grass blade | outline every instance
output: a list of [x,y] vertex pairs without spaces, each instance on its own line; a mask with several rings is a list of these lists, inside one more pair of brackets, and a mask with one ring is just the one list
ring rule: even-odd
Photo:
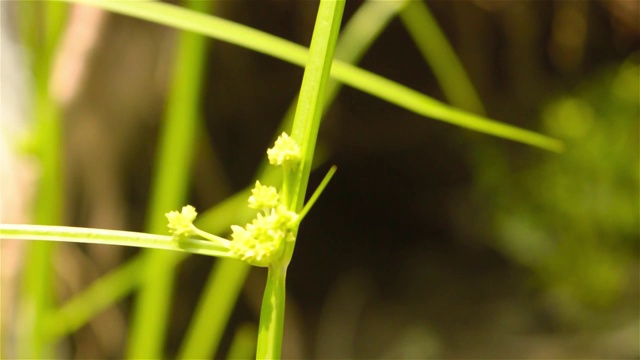
[[[152,233],[166,233],[166,221],[164,214],[183,205],[186,199],[191,164],[197,135],[196,133],[199,117],[200,90],[203,76],[207,39],[194,33],[182,33],[178,45],[177,55],[167,110],[161,134],[161,142],[155,171],[151,197],[147,219],[146,231]],[[135,303],[127,353],[127,358],[162,358],[174,278],[173,266],[175,254],[150,250],[145,250],[145,260],[144,279]],[[213,1],[187,1],[187,6],[198,11],[210,11]],[[137,2],[133,5],[141,5],[145,3]],[[192,10],[193,15],[199,13]]]
[[[560,152],[564,149],[561,141],[537,133],[466,112],[445,104],[409,88],[382,77],[335,59],[331,74],[338,81],[418,114],[472,130],[556,152]],[[77,2],[100,7],[108,10],[208,36],[256,51],[301,66],[306,64],[308,49],[302,46],[266,33],[223,19],[194,12],[168,4],[152,2],[133,2],[86,0],[72,0]]]
[[[62,220],[63,198],[61,157],[62,125],[58,108],[49,94],[49,80],[54,54],[66,15],[66,4],[54,2],[18,3],[24,12],[21,18],[25,23],[21,27],[29,32],[21,34],[27,44],[31,45],[31,56],[34,74],[36,135],[40,170],[40,176],[36,200],[34,221],[39,224],[59,224]],[[53,308],[54,300],[53,277],[53,267],[54,243],[30,243],[26,249],[24,261],[26,265],[22,276],[17,321],[22,325],[17,328],[15,356],[23,358],[53,357],[51,345],[45,338],[45,325],[43,320]],[[34,23],[38,23],[38,15],[44,15],[38,32],[26,28],[26,23],[32,28]]]
[[446,97],[452,105],[480,114],[485,114],[484,106],[467,75],[461,62],[435,19],[423,1],[410,1],[400,14],[402,22],[432,70]]

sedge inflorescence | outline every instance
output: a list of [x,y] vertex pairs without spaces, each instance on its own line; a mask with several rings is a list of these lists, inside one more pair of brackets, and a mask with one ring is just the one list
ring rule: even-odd
[[225,249],[229,249],[230,242],[226,239],[214,235],[203,231],[197,228],[193,223],[197,215],[196,209],[190,205],[182,207],[181,212],[174,211],[164,214],[167,218],[169,231],[173,236],[174,240],[183,241],[192,236],[200,236],[219,245]]
[[297,214],[289,210],[278,201],[279,195],[274,187],[261,185],[259,180],[252,191],[252,195],[249,199],[249,206],[260,211],[252,221],[244,226],[232,225],[232,241],[229,249],[243,260],[257,266],[267,266],[281,251],[284,241],[294,241],[294,236],[292,230],[298,218]]
[[[243,260],[257,266],[267,266],[280,254],[285,242],[295,241],[293,231],[298,219],[298,214],[289,210],[281,201],[280,195],[275,187],[263,185],[257,181],[248,202],[249,207],[260,211],[256,217],[249,223],[244,226],[235,225],[231,226],[232,231],[230,248],[231,252],[235,254]],[[274,146],[266,151],[270,164],[287,168],[299,163],[301,156],[300,149],[297,143],[284,132],[276,141]]]
[[[257,181],[248,200],[249,207],[258,210],[256,217],[250,222],[244,226],[232,225],[231,241],[227,240],[199,230],[192,224],[197,214],[193,206],[184,206],[181,212],[173,211],[166,214],[170,233],[179,241],[194,235],[198,235],[221,245],[234,257],[256,266],[268,266],[281,254],[286,242],[291,242],[295,240],[294,230],[299,220],[299,215],[288,209],[282,202],[279,192],[275,187],[264,185]],[[271,164],[288,168],[300,162],[301,155],[299,145],[285,133],[283,133],[277,140],[273,148],[268,149],[267,153]]]
[[181,212],[176,211],[172,211],[164,215],[167,217],[168,223],[169,232],[176,238],[180,239],[184,239],[192,235],[196,235],[196,231],[195,227],[193,223],[197,215],[197,213],[194,207],[190,205],[187,205],[182,208]]
[[270,164],[277,166],[285,166],[298,164],[301,158],[301,151],[299,145],[287,134],[284,131],[281,136],[279,136],[275,143],[274,147],[267,150],[267,153]]

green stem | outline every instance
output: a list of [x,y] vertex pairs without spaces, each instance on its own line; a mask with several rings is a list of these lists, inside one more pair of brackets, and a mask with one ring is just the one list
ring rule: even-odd
[[209,241],[189,238],[184,240],[176,241],[170,236],[125,231],[59,226],[29,225],[5,224],[0,224],[0,236],[5,239],[50,241],[127,246],[155,249],[168,250],[220,257],[234,257],[228,252],[228,248],[220,244]]
[[286,273],[287,269],[286,265],[275,265],[269,267],[266,286],[263,297],[260,318],[256,359],[279,359],[281,355],[284,322],[286,291],[285,287],[286,281]]
[[290,203],[286,205],[295,212],[301,211],[312,165],[314,152],[324,104],[325,91],[331,70],[334,52],[344,8],[344,1],[333,1],[321,1],[310,47],[308,60],[303,79],[291,136],[300,145],[302,161],[299,168],[287,175],[292,177]]
[[[344,1],[324,0],[320,3],[310,47],[308,61],[306,65],[292,131],[292,138],[300,145],[301,153],[300,167],[284,174],[283,182],[287,184],[285,198],[287,207],[292,211],[299,212],[302,207],[312,165],[313,157],[324,104],[324,98],[345,3]],[[285,289],[287,267],[291,260],[295,241],[286,244],[282,258],[269,266],[267,282],[262,302],[256,358],[261,359],[280,359],[281,353],[286,296]]]
[[[151,233],[166,233],[165,213],[182,206],[187,194],[191,166],[196,138],[199,118],[200,91],[203,78],[207,39],[194,33],[182,33],[179,40],[169,100],[161,134],[159,154],[157,159],[147,222],[145,230]],[[163,358],[163,346],[166,333],[174,280],[173,264],[176,254],[147,250],[144,255],[146,264],[141,288],[135,303],[130,331],[128,348],[126,354],[128,358]],[[192,10],[182,9],[190,13],[208,12],[215,2],[190,0],[185,3]],[[144,4],[136,1],[136,6]],[[107,3],[120,3],[111,0]]]
[[[35,98],[36,138],[38,142],[38,155],[40,163],[40,176],[34,212],[34,222],[41,224],[59,224],[62,220],[63,201],[61,157],[62,124],[60,120],[58,108],[49,94],[49,80],[54,54],[66,15],[67,5],[55,2],[44,2],[40,3],[18,4],[24,12],[22,19],[24,22],[22,30],[29,30],[21,35],[27,44],[31,45],[31,62],[34,66]],[[53,269],[54,243],[29,243],[24,259],[25,267],[22,276],[17,321],[20,325],[17,330],[15,342],[16,347],[14,356],[22,358],[40,358],[52,356],[52,347],[45,337],[46,329],[44,319],[52,310],[54,302]]]
[[51,261],[54,250],[53,243],[30,243],[25,255],[25,261],[30,265],[25,267],[22,277],[20,300],[20,305],[18,309],[17,320],[20,325],[16,328],[15,358],[47,358],[52,356],[52,350],[45,336],[45,324],[43,320],[53,307],[52,270],[53,266]]

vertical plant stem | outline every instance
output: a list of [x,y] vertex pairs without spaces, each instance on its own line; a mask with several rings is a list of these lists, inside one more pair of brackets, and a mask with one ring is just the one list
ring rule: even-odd
[[[51,310],[54,304],[53,273],[53,259],[55,243],[51,242],[30,242],[27,249],[23,277],[20,322],[22,326],[17,330],[20,332],[18,352],[19,357],[34,358],[52,356],[51,350],[45,340],[44,319]],[[46,88],[42,89],[45,85],[39,84],[37,90],[36,105],[39,130],[47,136],[42,136],[39,144],[41,153],[41,174],[36,205],[34,223],[39,224],[60,224],[62,219],[62,191],[60,161],[60,127],[57,109],[46,92]]]
[[[190,33],[182,33],[179,41],[171,91],[164,125],[161,134],[161,142],[150,202],[146,231],[152,233],[166,233],[166,221],[164,214],[181,206],[185,200],[196,138],[199,102],[207,40],[203,36]],[[135,304],[127,354],[128,358],[134,359],[145,358],[162,358],[174,279],[174,254],[162,251],[146,250],[144,256],[145,264],[142,285]],[[185,3],[190,9],[207,12],[215,2],[191,0]]]
[[[351,17],[348,22],[342,29],[335,50],[335,59],[340,60],[350,65],[357,64],[373,43],[410,0],[383,1],[375,0],[366,0]],[[327,85],[324,102],[323,113],[328,109],[343,87],[343,83],[330,78]],[[287,129],[291,128],[295,116],[298,97],[295,97],[286,112],[275,135],[274,139]],[[272,169],[266,158],[260,164],[257,178],[262,179],[264,172]]]
[[[45,2],[32,4],[18,4],[28,14],[21,18],[31,24],[40,24],[40,32],[32,31],[22,34],[27,44],[31,45],[31,58],[34,64],[35,84],[35,102],[36,136],[41,170],[35,208],[34,222],[38,224],[60,224],[62,220],[63,199],[61,157],[61,123],[58,109],[48,91],[51,67],[55,49],[66,15],[66,5],[54,2]],[[25,264],[21,287],[21,295],[18,317],[19,326],[17,333],[15,356],[22,358],[44,358],[53,356],[51,345],[46,339],[45,318],[52,309],[54,301],[52,261],[55,244],[47,242],[33,242],[28,245],[25,258]]]
[[54,248],[54,243],[46,242],[31,242],[28,247],[25,258],[29,265],[25,267],[22,280],[20,306],[17,321],[21,324],[17,329],[15,358],[47,358],[53,356],[52,350],[45,340],[44,317],[50,310],[53,304],[52,267],[51,260]]
[[260,320],[256,359],[280,359],[281,355],[285,307],[286,291],[285,287],[287,266],[283,264],[275,264],[269,267],[267,281],[263,297],[260,315]]
[[285,197],[291,200],[287,205],[292,211],[301,211],[312,165],[313,157],[324,104],[325,91],[330,72],[344,6],[344,1],[321,1],[310,47],[308,61],[304,74],[295,117],[291,133],[291,137],[300,145],[302,161],[299,168],[284,176],[291,176],[291,194]]
[[[284,197],[288,201],[284,204],[292,211],[299,212],[302,207],[312,164],[316,141],[323,110],[325,90],[329,76],[344,7],[344,1],[324,0],[320,3],[310,47],[309,57],[305,70],[292,131],[292,137],[301,147],[301,162],[299,168],[285,173],[283,181],[292,186],[282,189],[289,192]],[[291,260],[295,241],[286,244],[283,257],[269,266],[266,286],[262,302],[256,358],[261,359],[279,359],[281,354],[286,296],[285,289],[287,268]]]

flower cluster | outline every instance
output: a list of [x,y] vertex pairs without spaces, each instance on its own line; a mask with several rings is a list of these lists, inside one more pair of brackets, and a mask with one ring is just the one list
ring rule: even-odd
[[[258,180],[248,201],[249,207],[260,211],[254,219],[244,227],[236,225],[232,225],[232,241],[230,245],[230,251],[254,266],[267,266],[280,254],[285,242],[295,240],[292,230],[298,221],[298,214],[287,209],[285,205],[280,203],[280,197],[276,188],[262,185]],[[276,165],[291,165],[299,162],[301,156],[299,145],[285,133],[277,139],[273,148],[268,149],[267,153],[271,164]]]
[[279,136],[275,143],[274,147],[267,150],[267,153],[270,164],[278,166],[282,165],[295,164],[299,162],[301,158],[301,151],[299,145],[287,134],[283,132],[281,136]]
[[184,239],[190,236],[196,235],[196,231],[193,222],[197,215],[197,213],[194,207],[189,205],[183,207],[181,212],[175,211],[170,212],[165,215],[167,218],[169,231],[175,238],[180,239]]
[[284,242],[294,240],[292,229],[295,225],[298,218],[297,214],[286,209],[286,206],[280,204],[273,208],[265,208],[249,223],[244,227],[236,225],[232,225],[232,241],[230,245],[231,252],[235,254],[245,261],[253,265],[260,266],[266,266],[271,263],[274,258],[278,256],[283,248]]
[[229,248],[230,240],[225,239],[203,231],[197,228],[193,223],[197,215],[196,209],[192,205],[187,205],[182,208],[181,212],[174,211],[164,214],[167,218],[169,231],[177,241],[182,241],[192,236],[199,236],[215,243],[227,249]]
[[[259,211],[256,217],[249,223],[244,226],[232,225],[231,241],[216,236],[200,230],[192,224],[197,214],[195,208],[189,205],[182,208],[181,212],[173,211],[166,214],[169,224],[169,230],[176,240],[180,241],[192,236],[197,235],[220,245],[234,257],[256,266],[268,266],[281,254],[285,244],[295,240],[293,231],[299,220],[299,215],[289,209],[282,203],[277,189],[271,186],[262,185],[258,180],[248,200],[249,207]],[[278,139],[273,147],[267,151],[270,163],[274,165],[290,166],[299,162],[301,157],[300,149],[296,142],[284,132]]]
[[249,203],[249,207],[258,210],[263,210],[267,209],[274,208],[279,204],[279,196],[278,191],[274,187],[262,185],[259,181],[256,181],[256,184],[248,201]]

